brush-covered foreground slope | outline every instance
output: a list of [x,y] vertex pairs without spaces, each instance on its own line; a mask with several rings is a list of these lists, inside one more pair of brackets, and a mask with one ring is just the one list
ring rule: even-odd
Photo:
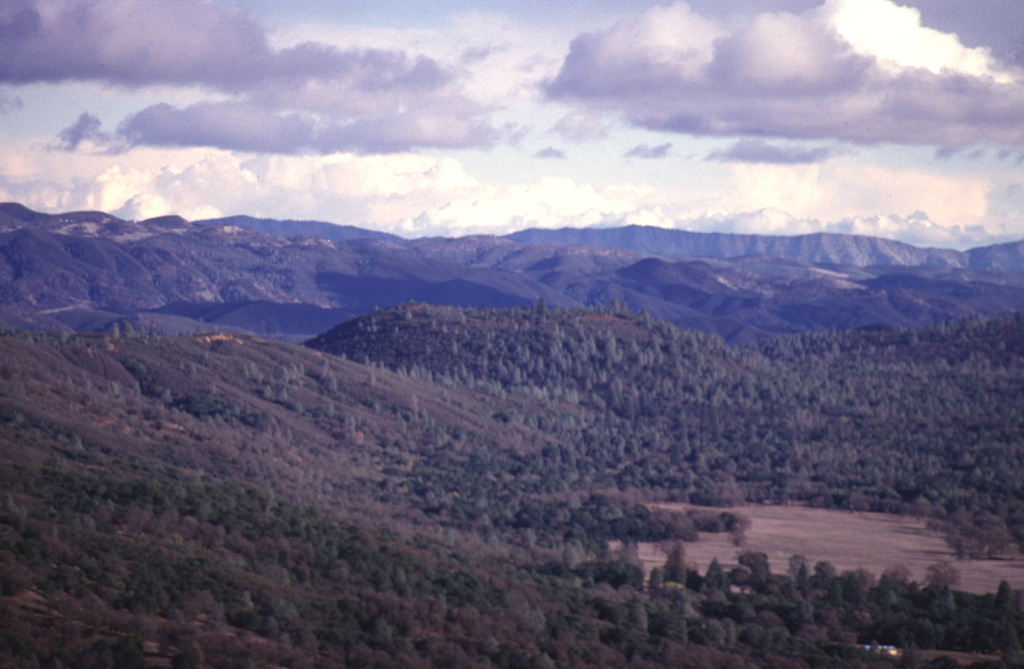
[[[168,666],[258,667],[429,666],[622,666],[639,648],[629,632],[620,641],[606,642],[600,636],[616,626],[599,612],[601,606],[623,607],[628,596],[580,590],[574,568],[611,538],[626,539],[640,527],[663,539],[676,535],[644,509],[598,500],[575,504],[581,518],[602,510],[634,518],[632,528],[581,529],[580,520],[564,523],[579,533],[564,573],[545,575],[536,569],[562,553],[499,542],[493,534],[465,533],[419,510],[458,493],[456,488],[424,490],[415,473],[424,461],[441,460],[456,468],[478,459],[525,458],[548,439],[535,429],[495,422],[481,397],[315,353],[305,348],[231,337],[110,337],[0,336],[0,618],[0,666]],[[642,639],[643,655],[655,663],[687,640],[676,635]],[[637,584],[638,567],[610,569]],[[518,560],[534,566],[521,574],[512,551],[528,555]],[[547,545],[562,540],[554,529],[544,535]],[[512,401],[507,410],[531,411]]]
[[[391,371],[304,348],[234,336],[116,337],[6,334],[0,341],[0,665],[100,667],[584,666],[777,667],[863,666],[872,659],[853,642],[1014,653],[1024,622],[1010,586],[984,597],[948,590],[949,580],[913,584],[898,570],[879,579],[864,573],[838,574],[827,564],[794,568],[792,576],[771,574],[760,554],[745,555],[736,571],[688,571],[680,552],[647,584],[632,553],[608,554],[608,544],[692,539],[696,530],[737,530],[740,519],[713,511],[688,515],[651,512],[641,501],[781,493],[773,483],[748,479],[749,465],[773,454],[756,445],[744,452],[731,442],[736,422],[724,411],[742,407],[722,400],[750,371],[794,364],[786,385],[819,365],[825,340],[805,339],[791,351],[737,352],[717,340],[615,312],[467,311],[414,308],[383,312],[362,323],[368,341],[407,336],[435,347]],[[995,426],[1016,435],[1012,419],[977,414],[992,386],[971,384],[967,365],[1000,365],[1000,390],[1009,392],[1017,379],[1020,323],[1009,321],[933,335],[945,363],[966,389],[957,416],[974,415],[960,455],[973,458],[969,476],[944,477],[933,502],[975,513],[997,503],[1014,515],[1014,481],[992,484],[988,458],[1001,448]],[[637,412],[647,373],[626,374],[624,361],[646,370],[638,352],[654,352],[659,338],[692,383],[676,383],[675,417]],[[497,332],[523,359],[507,381],[470,375],[471,339],[457,334],[470,326],[480,342]],[[589,387],[539,382],[582,345],[607,369]],[[833,470],[798,440],[821,423],[817,409],[800,416],[789,438],[790,463],[825,472]],[[823,501],[853,503],[858,490],[873,504],[895,504],[898,492],[877,494],[868,474]],[[903,343],[875,335],[840,345],[855,351],[877,345],[882,369]],[[686,442],[673,446],[640,425],[674,424],[686,426]],[[959,336],[970,332],[978,355],[960,357]],[[537,334],[551,332],[543,357],[530,355]],[[827,489],[813,472],[793,474],[819,491]],[[1011,451],[1001,453],[1000,472],[1018,466]],[[924,374],[893,368],[891,381]],[[870,472],[874,456],[847,465]],[[876,414],[892,410],[882,391]]]

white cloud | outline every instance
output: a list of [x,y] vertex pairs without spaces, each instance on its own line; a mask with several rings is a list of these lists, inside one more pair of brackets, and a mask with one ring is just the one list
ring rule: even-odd
[[135,219],[174,213],[194,220],[225,211],[233,213],[251,193],[238,160],[228,152],[193,149],[166,150],[142,148],[114,157],[97,153],[52,151],[47,141],[18,139],[0,134],[0,144],[9,150],[0,152],[0,198],[18,201],[32,208],[48,211],[96,209]]
[[822,206],[823,194],[820,180],[821,168],[815,164],[789,166],[766,164],[744,164],[733,164],[732,170],[736,185],[734,193],[730,194],[728,204],[733,211],[772,209],[789,212],[798,217],[813,216]]
[[610,218],[617,219],[636,213],[636,203],[603,194],[588,186],[582,186],[565,177],[546,177],[537,182],[500,187],[490,186],[474,192],[468,197],[456,199],[439,208],[425,212],[414,221],[409,221],[405,232],[417,232],[416,228],[435,235],[440,231],[468,233],[504,233],[528,227],[584,227],[601,223]]
[[893,72],[903,68],[925,68],[934,74],[955,73],[976,77],[989,77],[1000,83],[1011,83],[1015,78],[1008,69],[996,61],[989,50],[984,48],[969,48],[963,45],[955,34],[944,33],[922,26],[920,12],[914,8],[897,5],[885,0],[830,0],[821,8],[825,19],[858,53],[876,58],[885,67]]
[[823,225],[820,221],[809,219],[799,219],[785,212],[769,207],[764,209],[733,213],[721,211],[712,212],[680,222],[679,227],[701,232],[720,232],[741,234],[788,235],[808,234],[823,231]]
[[[176,213],[192,220],[235,214],[332,221],[413,236],[485,233],[502,234],[521,228],[635,224],[768,234],[793,234],[827,231],[877,235],[917,243],[959,247],[983,242],[987,233],[1000,242],[1012,233],[989,222],[988,200],[994,186],[987,180],[860,164],[852,158],[833,159],[827,165],[755,163],[706,164],[701,169],[732,173],[732,186],[723,190],[662,188],[626,181],[600,189],[580,180],[550,175],[506,184],[482,181],[457,160],[412,154],[377,155],[269,156],[194,149],[136,149],[111,161],[109,156],[49,151],[43,143],[20,142],[0,136],[13,150],[0,154],[0,199],[18,201],[44,211],[97,209],[136,219]],[[706,210],[720,213],[701,217]]]
[[885,215],[861,216],[844,219],[827,226],[828,231],[837,233],[874,236],[891,239],[897,239],[914,245],[965,250],[971,247],[1003,241],[995,231],[990,231],[980,225],[950,226],[939,225],[920,211],[907,216]]
[[409,154],[380,155],[278,156],[242,155],[220,150],[174,150],[138,149],[120,156],[112,166],[108,156],[48,151],[41,144],[20,143],[20,150],[0,154],[0,196],[43,210],[97,209],[136,219],[174,213],[189,219],[240,213],[267,217],[318,219],[413,235],[436,235],[481,232],[502,233],[529,226],[589,225],[610,218],[621,218],[643,208],[625,195],[641,192],[624,187],[608,195],[564,177],[545,177],[533,182],[499,185],[481,183],[455,159]]
[[973,226],[986,217],[992,184],[983,179],[945,176],[912,169],[893,169],[876,166],[867,166],[840,161],[826,169],[816,165],[736,164],[732,168],[736,184],[735,194],[730,197],[730,203],[739,211],[769,208],[787,212],[798,218],[818,218],[826,220],[838,220],[873,215],[878,212],[907,218],[916,212],[924,212],[939,226],[950,227]]
[[904,216],[894,214],[850,217],[834,220],[795,217],[786,212],[770,208],[732,214],[719,212],[679,222],[676,227],[698,231],[766,235],[804,235],[820,233],[850,234],[893,239],[923,247],[951,248],[963,250],[976,246],[1007,240],[1004,236],[978,225],[960,226],[945,226],[937,224],[921,211]]
[[[944,227],[971,226],[984,219],[988,212],[988,196],[993,187],[985,178],[953,177],[926,172],[918,169],[897,170],[876,166],[850,166],[838,165],[828,184],[828,199],[835,204],[835,218],[844,217],[862,215],[866,212],[882,212],[908,216],[915,212],[925,211],[931,220]],[[825,210],[820,214],[827,216],[832,212]],[[883,204],[886,200],[891,204],[887,209]]]

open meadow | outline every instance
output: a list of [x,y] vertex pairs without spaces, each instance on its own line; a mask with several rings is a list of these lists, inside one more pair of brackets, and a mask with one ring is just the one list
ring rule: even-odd
[[[927,568],[936,562],[949,561],[959,570],[961,577],[958,589],[976,593],[996,592],[1000,580],[1005,580],[1015,589],[1024,588],[1024,556],[1014,553],[1001,559],[981,560],[957,560],[940,533],[926,529],[924,519],[869,512],[852,512],[796,506],[749,505],[726,509],[751,520],[743,548],[737,548],[728,534],[701,533],[699,542],[685,544],[687,564],[703,573],[715,556],[726,569],[736,566],[738,553],[744,550],[760,551],[768,555],[772,571],[786,574],[791,555],[803,555],[811,566],[818,561],[831,562],[839,572],[863,568],[877,577],[888,568],[899,565],[907,567],[918,582],[924,582]],[[639,554],[645,570],[664,564],[666,557],[665,546],[658,544],[641,544]],[[684,504],[659,504],[654,508],[681,511],[694,507]]]

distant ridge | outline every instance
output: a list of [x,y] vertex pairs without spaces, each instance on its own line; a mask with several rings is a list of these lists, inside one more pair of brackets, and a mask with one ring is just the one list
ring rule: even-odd
[[406,239],[353,227],[314,222],[265,220],[242,216],[193,223],[173,215],[132,222],[100,212],[38,213],[13,202],[0,209],[0,321],[22,328],[103,332],[119,321],[131,321],[150,332],[178,332],[212,327],[296,341],[307,339],[344,320],[411,300],[434,305],[522,308],[542,298],[551,307],[600,307],[617,301],[636,313],[644,310],[679,327],[718,334],[730,343],[744,343],[786,333],[829,328],[841,330],[879,325],[913,327],[1024,310],[1024,243],[1003,244],[964,252],[923,249],[882,239],[829,234],[783,237],[699,233],[634,226],[607,230],[532,230],[505,236]]
[[864,266],[887,265],[951,267],[968,267],[969,259],[966,254],[949,249],[921,248],[897,241],[873,237],[828,233],[791,236],[762,235],[688,231],[645,226],[632,225],[615,228],[595,228],[528,229],[508,235],[509,239],[530,244],[581,245],[628,250],[650,255],[724,259],[755,255],[781,256],[806,262]]
[[[157,234],[175,229],[181,230],[193,225],[208,227],[234,227],[282,238],[313,237],[336,243],[367,240],[405,245],[409,241],[431,253],[441,251],[436,242],[462,243],[477,247],[494,246],[500,239],[529,246],[602,248],[671,259],[713,259],[724,260],[755,256],[786,258],[806,263],[854,267],[891,266],[989,270],[1024,275],[1024,240],[975,248],[962,252],[950,249],[918,247],[907,243],[876,237],[830,233],[785,236],[692,231],[633,225],[611,228],[590,228],[528,229],[501,236],[482,235],[462,238],[427,238],[407,240],[395,235],[349,225],[339,225],[323,221],[261,218],[244,215],[188,221],[178,216],[168,215],[137,222],[126,221],[100,211],[82,211],[54,214],[36,212],[19,203],[0,203],[0,231],[29,227],[64,234],[121,238],[126,228],[134,228],[136,233]],[[103,235],[94,228],[81,227],[83,223],[104,225]]]
[[46,217],[47,215],[36,212],[19,203],[8,202],[4,203],[0,203],[0,218],[7,218],[22,222],[32,222]]
[[241,215],[195,221],[195,225],[210,225],[233,226],[280,237],[311,236],[334,242],[340,242],[354,239],[399,240],[397,236],[382,232],[369,230],[349,225],[339,225],[320,221],[267,219]]

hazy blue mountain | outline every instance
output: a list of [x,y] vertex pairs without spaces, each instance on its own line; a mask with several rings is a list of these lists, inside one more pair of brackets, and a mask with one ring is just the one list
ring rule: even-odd
[[972,249],[967,252],[970,262],[970,267],[980,269],[988,269],[1019,274],[1024,273],[1024,241],[1014,242]]
[[[1006,244],[965,252],[924,250],[880,239],[826,235],[786,238],[726,235],[707,235],[637,227],[614,230],[529,231],[508,237],[427,238],[411,240],[322,224],[340,235],[353,234],[353,238],[333,242],[314,235],[292,235],[287,221],[263,222],[281,234],[259,232],[237,225],[238,218],[198,225],[175,216],[129,222],[98,211],[43,215],[13,203],[0,206],[0,315],[6,323],[31,329],[104,330],[125,319],[158,333],[212,327],[295,341],[323,332],[339,322],[406,301],[464,307],[512,307],[529,305],[541,297],[552,306],[601,306],[616,301],[637,312],[645,310],[680,327],[714,333],[736,343],[807,330],[888,325],[916,327],[974,316],[985,318],[1024,308],[1023,244]],[[563,240],[570,243],[526,243],[515,238]],[[704,244],[690,249],[696,260],[683,252],[687,238]]]
[[779,256],[817,263],[829,263],[859,266],[882,265],[930,265],[944,267],[965,267],[968,261],[964,254],[947,249],[923,249],[903,243],[874,237],[821,233],[795,236],[779,236],[696,232],[634,225],[616,228],[594,228],[530,229],[508,235],[510,239],[529,244],[582,245],[627,250],[651,255],[699,258],[733,258],[751,255]]

